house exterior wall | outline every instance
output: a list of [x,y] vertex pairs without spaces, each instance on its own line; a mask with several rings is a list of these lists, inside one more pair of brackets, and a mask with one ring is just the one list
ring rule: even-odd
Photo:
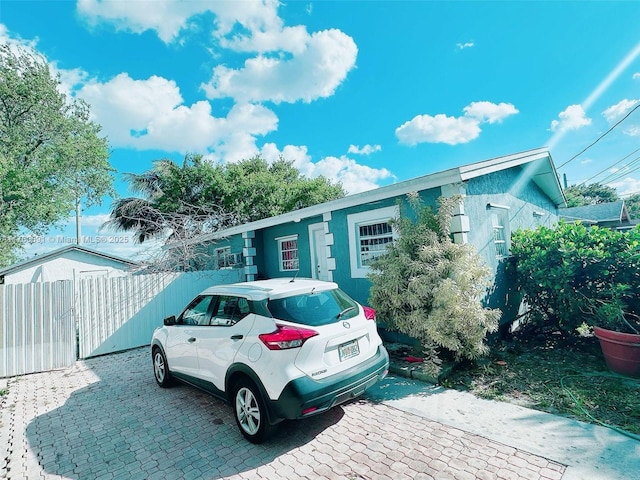
[[30,264],[21,269],[4,274],[4,284],[13,284],[39,282],[52,282],[62,280],[71,280],[83,278],[108,277],[116,277],[128,275],[129,265],[103,257],[73,250],[67,252],[63,255],[56,257],[44,259],[42,263],[34,265]]
[[[486,298],[487,305],[503,309],[503,318],[513,318],[513,309],[519,305],[518,293],[510,291],[508,286],[512,284],[506,277],[505,264],[508,258],[510,234],[520,228],[524,229],[535,228],[540,225],[553,226],[558,220],[557,204],[562,199],[550,199],[527,175],[526,167],[516,166],[467,179],[417,192],[424,206],[436,208],[438,197],[462,194],[464,199],[452,222],[452,231],[455,242],[472,244],[492,272],[494,283]],[[366,218],[368,213],[376,219],[376,211],[387,213],[395,208],[403,217],[413,219],[416,215],[409,207],[406,196],[399,194],[393,197],[339,209],[296,222],[291,221],[270,227],[265,227],[252,232],[255,251],[256,278],[293,277],[312,277],[310,225],[320,223],[324,226],[327,247],[326,254],[330,280],[335,282],[354,299],[363,304],[367,305],[371,283],[366,274],[366,268],[356,267],[358,271],[354,272],[352,257],[358,254],[360,245],[355,245],[356,235],[349,230],[356,230],[361,217]],[[279,270],[280,259],[277,239],[297,234],[298,244],[299,272]],[[492,216],[496,209],[501,211],[506,223],[504,250],[498,256],[494,237],[495,230]]]
[[502,318],[506,320],[516,317],[520,303],[520,293],[512,289],[513,282],[510,278],[507,268],[508,257],[501,257],[497,255],[491,218],[492,209],[504,210],[508,219],[507,248],[510,249],[510,235],[518,229],[534,229],[542,225],[551,227],[558,222],[558,211],[554,203],[532,182],[525,182],[523,188],[517,188],[523,175],[521,168],[502,171],[471,179],[467,184],[467,195],[465,199],[465,212],[469,218],[470,228],[467,241],[474,246],[489,268],[493,277],[493,284],[485,300],[488,306],[501,309],[503,313]]
[[[353,277],[350,264],[349,231],[348,216],[359,213],[388,207],[399,206],[399,213],[403,216],[416,217],[408,208],[405,196],[399,196],[371,204],[366,204],[348,209],[332,212],[332,219],[329,224],[330,230],[334,237],[335,244],[331,248],[331,252],[336,261],[336,269],[333,274],[333,280],[346,292],[361,304],[368,305],[369,290],[372,282],[367,278]],[[435,208],[437,199],[441,194],[441,188],[435,188],[418,192],[421,200],[424,204]]]
[[[279,225],[261,230],[261,237],[257,256],[262,258],[262,263],[258,269],[259,275],[269,278],[299,276],[297,277],[309,278],[312,276],[311,265],[311,258],[309,232],[309,225],[319,223],[323,221],[322,216],[317,216],[295,222]],[[277,239],[297,234],[298,246],[298,251],[299,271],[280,271],[280,260]]]
[[523,187],[514,189],[513,185],[517,186],[522,174],[522,169],[518,168],[494,173],[469,180],[466,185],[465,212],[470,221],[470,230],[468,236],[469,243],[475,246],[490,268],[495,271],[501,261],[497,258],[493,239],[493,227],[490,216],[491,205],[507,207],[508,227],[507,238],[518,229],[534,229],[541,225],[550,227],[558,221],[557,209],[550,199],[532,182],[526,182]]

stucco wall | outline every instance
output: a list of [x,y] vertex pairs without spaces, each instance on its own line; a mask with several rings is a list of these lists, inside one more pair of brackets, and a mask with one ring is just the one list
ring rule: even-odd
[[475,246],[494,276],[493,284],[488,293],[486,300],[489,306],[502,309],[502,321],[509,321],[516,315],[520,302],[520,294],[511,288],[513,283],[509,276],[507,268],[508,258],[497,258],[493,235],[493,226],[491,220],[491,208],[487,204],[495,204],[507,207],[508,225],[507,238],[518,229],[534,229],[541,225],[551,227],[558,222],[557,207],[532,181],[522,181],[526,171],[518,168],[491,174],[470,180],[467,185],[467,196],[465,200],[465,213],[469,216],[470,230],[468,237],[469,243]]
[[5,274],[4,284],[13,284],[37,282],[51,282],[61,280],[72,280],[81,278],[100,277],[104,276],[113,277],[128,275],[129,266],[120,262],[103,257],[73,250],[66,252],[62,256],[46,259],[41,264],[27,265],[22,269]]
[[[286,277],[292,277],[294,276],[308,278],[312,276],[311,269],[311,258],[309,234],[309,225],[322,222],[322,216],[311,217],[298,222],[291,222],[264,229],[261,236],[260,246],[257,250],[258,257],[263,256],[262,268],[259,268],[259,274],[267,278]],[[292,235],[298,235],[298,246],[299,272],[291,271],[287,271],[281,272],[279,266],[279,255],[277,238],[289,236]]]
[[465,200],[465,211],[470,221],[469,243],[475,246],[480,254],[494,272],[500,263],[496,257],[489,204],[496,204],[508,207],[509,230],[507,236],[518,229],[532,229],[542,225],[551,226],[558,222],[557,209],[550,199],[532,182],[524,182],[523,188],[513,188],[521,183],[522,169],[518,168],[499,172],[472,179],[467,184],[467,196]]
[[[347,216],[353,214],[400,204],[400,211],[402,216],[415,216],[408,208],[405,196],[392,198],[382,201],[333,212],[329,230],[334,234],[335,245],[331,248],[332,254],[336,261],[336,269],[333,274],[335,282],[346,292],[361,304],[367,305],[371,283],[368,278],[353,278],[350,265],[349,237]],[[419,196],[425,205],[435,207],[437,198],[441,195],[441,188],[435,188],[419,192]]]

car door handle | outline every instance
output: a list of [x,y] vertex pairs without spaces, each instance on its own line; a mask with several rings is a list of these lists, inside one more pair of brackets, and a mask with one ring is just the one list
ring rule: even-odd
[[192,337],[187,340],[190,343],[192,343],[196,341],[196,338],[194,337]]
[[235,335],[232,335],[230,338],[233,340],[239,340],[243,338],[243,335],[239,334]]

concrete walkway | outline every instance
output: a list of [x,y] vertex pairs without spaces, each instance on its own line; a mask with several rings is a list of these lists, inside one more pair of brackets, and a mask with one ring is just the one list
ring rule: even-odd
[[480,399],[468,393],[451,390],[398,377],[390,377],[367,391],[368,397],[389,406],[471,433],[532,453],[567,466],[562,480],[625,480],[640,479],[640,442],[610,429],[506,403]]

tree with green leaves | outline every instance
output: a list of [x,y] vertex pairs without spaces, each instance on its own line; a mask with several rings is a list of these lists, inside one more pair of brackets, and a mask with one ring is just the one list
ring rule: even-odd
[[[341,197],[345,194],[342,187],[322,177],[310,179],[305,177],[294,167],[292,162],[281,159],[271,163],[259,157],[228,164],[213,164],[199,155],[187,154],[181,166],[169,159],[155,160],[151,169],[140,174],[125,174],[130,189],[139,196],[119,199],[114,202],[108,226],[117,230],[133,232],[138,242],[166,238],[182,259],[177,263],[206,264],[206,259],[201,262],[194,260],[194,255],[203,253],[192,250],[193,240],[202,235],[247,222],[259,220]],[[171,261],[178,261],[174,256]]]
[[620,231],[595,226],[588,227],[580,223],[568,223],[561,221],[554,229],[542,225],[535,230],[518,230],[512,234],[511,252],[513,256],[511,266],[515,275],[515,286],[522,292],[524,301],[528,307],[528,319],[534,327],[549,326],[568,335],[576,335],[578,327],[584,323],[593,324],[593,302],[615,303],[622,302],[625,311],[638,315],[640,309],[640,229]]
[[640,192],[632,195],[625,199],[625,204],[627,208],[629,214],[632,219],[636,219],[640,218]]
[[106,138],[100,136],[100,126],[89,120],[89,106],[80,100],[70,100],[59,90],[60,79],[52,76],[46,60],[34,53],[5,44],[0,46],[0,239],[0,265],[7,265],[14,261],[22,245],[19,239],[21,233],[42,234],[68,217],[82,198],[86,205],[100,204],[105,196],[114,194],[112,170],[108,160],[108,144]]
[[571,207],[592,205],[596,204],[614,202],[620,200],[617,192],[614,188],[598,183],[594,183],[592,184],[588,184],[574,185],[565,189],[564,191],[567,201],[567,206]]
[[490,272],[475,249],[469,244],[455,244],[450,237],[450,223],[455,208],[461,200],[461,197],[440,198],[437,214],[420,202],[416,194],[409,197],[410,210],[416,214],[415,221],[407,214],[391,222],[399,237],[388,248],[387,253],[374,260],[371,265],[372,273],[368,276],[372,283],[369,302],[376,309],[378,317],[391,329],[398,331],[418,340],[422,346],[425,359],[423,367],[429,374],[436,375],[440,368],[441,360],[439,349],[445,349],[458,359],[474,359],[487,353],[488,349],[485,343],[486,335],[497,330],[501,311],[484,307],[483,300],[489,287]]

